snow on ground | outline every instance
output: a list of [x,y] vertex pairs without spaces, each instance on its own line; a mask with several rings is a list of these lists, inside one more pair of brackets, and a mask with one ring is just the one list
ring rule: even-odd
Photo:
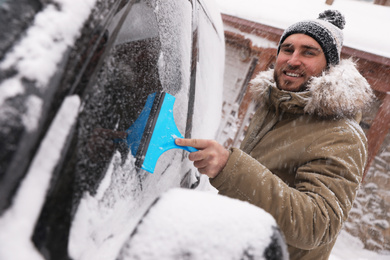
[[364,249],[364,245],[358,238],[351,235],[345,231],[342,231],[339,236],[330,256],[329,260],[373,260],[371,259],[380,260],[390,260],[390,255],[381,255],[375,252]]

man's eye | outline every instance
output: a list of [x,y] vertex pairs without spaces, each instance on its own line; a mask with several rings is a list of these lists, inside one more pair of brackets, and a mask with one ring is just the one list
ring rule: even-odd
[[305,51],[304,54],[306,56],[314,56],[317,54],[315,52],[311,51]]
[[282,48],[282,52],[290,54],[294,52],[294,50],[290,48]]
[[317,56],[321,54],[321,51],[316,49],[308,49],[304,51],[303,54],[304,55],[308,57],[312,57]]

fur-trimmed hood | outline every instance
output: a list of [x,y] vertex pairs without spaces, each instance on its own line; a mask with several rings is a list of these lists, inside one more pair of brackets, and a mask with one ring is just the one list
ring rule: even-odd
[[259,73],[251,82],[251,91],[254,99],[262,103],[269,101],[269,94],[271,89],[281,92],[289,93],[296,100],[304,101],[302,105],[305,113],[326,117],[354,117],[371,103],[374,97],[371,87],[366,80],[358,71],[354,62],[350,59],[340,60],[339,65],[332,66],[320,76],[312,78],[308,85],[308,91],[302,92],[289,92],[277,89],[273,75],[275,70],[271,69]]

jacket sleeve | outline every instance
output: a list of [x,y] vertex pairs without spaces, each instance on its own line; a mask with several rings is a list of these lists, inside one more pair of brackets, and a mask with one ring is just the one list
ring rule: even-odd
[[366,150],[365,143],[352,134],[346,137],[346,133],[340,132],[327,136],[322,136],[308,147],[305,154],[307,158],[306,162],[297,168],[294,185],[288,186],[261,163],[239,149],[233,148],[227,164],[217,177],[211,180],[211,184],[218,189],[220,194],[246,201],[263,208],[273,216],[286,237],[287,244],[305,250],[309,250],[333,241],[340,231],[342,224],[347,218],[360,183],[364,168],[366,157]]

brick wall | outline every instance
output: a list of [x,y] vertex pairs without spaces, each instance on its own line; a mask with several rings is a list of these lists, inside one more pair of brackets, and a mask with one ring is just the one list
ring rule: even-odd
[[374,4],[386,6],[390,6],[390,0],[375,0],[374,3]]

